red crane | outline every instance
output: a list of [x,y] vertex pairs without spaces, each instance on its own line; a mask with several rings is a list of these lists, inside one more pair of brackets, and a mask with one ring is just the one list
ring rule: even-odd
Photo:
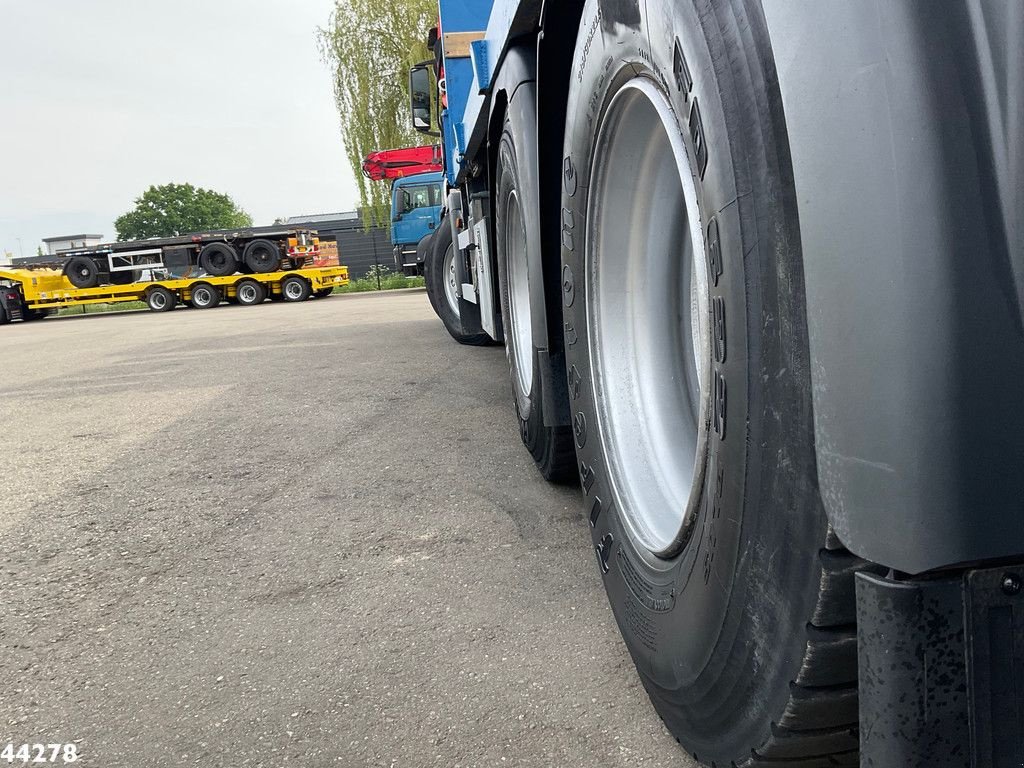
[[370,179],[378,181],[401,178],[423,173],[439,172],[443,170],[440,145],[414,147],[373,152],[366,157],[362,166],[364,174]]

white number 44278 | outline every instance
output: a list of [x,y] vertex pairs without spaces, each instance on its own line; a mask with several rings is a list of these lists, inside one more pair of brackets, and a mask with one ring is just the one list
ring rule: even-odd
[[0,752],[0,760],[10,764],[18,763],[25,764],[33,764],[46,763],[51,764],[60,763],[65,764],[74,762],[79,758],[77,744],[26,744],[16,745],[9,742]]

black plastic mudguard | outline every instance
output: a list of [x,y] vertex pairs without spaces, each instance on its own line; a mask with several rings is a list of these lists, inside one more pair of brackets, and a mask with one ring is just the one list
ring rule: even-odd
[[861,765],[882,768],[1019,768],[1024,762],[1024,568],[1002,567],[968,572],[936,580],[897,581],[868,574],[857,574],[857,607]]
[[859,556],[911,574],[959,563],[1024,554],[1024,337],[1021,308],[1024,297],[1024,4],[1016,0],[941,0],[936,2],[763,0],[785,112],[798,207],[806,287],[819,484],[829,519],[841,540]]

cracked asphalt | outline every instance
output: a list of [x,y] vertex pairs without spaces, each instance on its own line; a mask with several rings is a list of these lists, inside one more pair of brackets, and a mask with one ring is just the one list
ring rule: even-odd
[[545,485],[519,443],[503,350],[460,348],[443,331],[421,290],[383,295],[338,296],[304,303],[51,319],[0,327],[0,548],[0,744],[75,742],[82,756],[77,766],[453,766],[692,766],[650,708],[607,608],[577,490]]

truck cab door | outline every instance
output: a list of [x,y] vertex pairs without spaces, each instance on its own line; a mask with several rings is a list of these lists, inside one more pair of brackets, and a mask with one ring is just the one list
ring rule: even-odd
[[396,186],[393,195],[392,211],[393,215],[392,239],[394,245],[414,244],[435,231],[440,219],[441,206],[439,184],[422,184],[420,185]]

